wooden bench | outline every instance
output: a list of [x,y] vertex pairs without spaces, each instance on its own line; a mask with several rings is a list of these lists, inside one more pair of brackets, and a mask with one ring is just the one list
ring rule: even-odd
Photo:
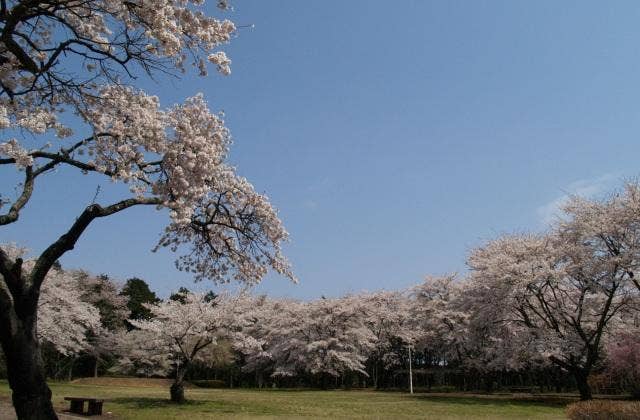
[[[102,415],[102,408],[104,400],[100,399],[93,398],[75,397],[66,397],[63,399],[70,402],[70,412],[73,413],[85,415]],[[88,409],[85,414],[84,407],[84,403],[86,400],[88,403]]]

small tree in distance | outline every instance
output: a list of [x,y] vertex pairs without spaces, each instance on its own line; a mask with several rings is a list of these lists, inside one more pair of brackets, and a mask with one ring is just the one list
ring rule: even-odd
[[184,390],[184,375],[191,364],[206,354],[205,350],[214,345],[223,337],[237,340],[245,323],[242,311],[245,305],[239,304],[243,296],[234,297],[224,294],[211,300],[204,294],[196,294],[183,290],[179,299],[169,300],[152,305],[146,305],[153,315],[151,320],[131,320],[131,324],[137,329],[129,332],[125,341],[143,342],[137,336],[141,335],[145,338],[144,351],[136,348],[134,353],[124,354],[128,365],[136,363],[137,359],[144,359],[143,365],[154,365],[153,360],[160,361],[166,366],[167,361],[172,361],[175,371],[174,382],[171,387],[170,394],[172,402],[182,403],[185,401]]
[[[74,223],[36,257],[32,269],[26,269],[20,257],[14,258],[0,249],[0,340],[6,357],[13,404],[20,419],[56,419],[51,402],[51,393],[45,381],[37,336],[37,311],[41,288],[55,262],[74,247],[91,223],[138,205],[168,210],[170,220],[157,246],[175,251],[188,248],[176,261],[177,268],[194,273],[196,279],[257,283],[270,268],[293,279],[288,263],[281,252],[281,243],[289,236],[266,197],[256,192],[247,180],[239,176],[227,161],[231,139],[221,115],[212,113],[200,93],[180,104],[162,109],[158,98],[133,87],[136,73],[181,72],[192,64],[204,76],[209,62],[225,75],[230,73],[230,59],[217,47],[229,41],[236,28],[232,22],[207,15],[202,1],[144,0],[117,1],[105,0],[71,1],[47,0],[35,2],[8,0],[0,5],[0,128],[4,135],[0,145],[0,169],[18,171],[22,179],[18,186],[2,185],[10,192],[0,195],[0,226],[16,223],[42,178],[63,166],[80,176],[89,173],[128,185],[130,193],[111,203],[92,203],[79,211]],[[73,127],[90,134],[80,135],[62,121],[75,121]],[[227,9],[227,1],[218,1],[219,8]]]

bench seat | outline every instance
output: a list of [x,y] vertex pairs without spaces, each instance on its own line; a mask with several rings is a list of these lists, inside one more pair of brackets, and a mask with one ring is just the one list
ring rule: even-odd
[[[70,401],[70,412],[78,414],[89,415],[102,415],[102,408],[104,401],[103,399],[94,398],[78,397],[64,397],[64,400]],[[84,405],[85,401],[89,403],[86,414],[84,410]]]

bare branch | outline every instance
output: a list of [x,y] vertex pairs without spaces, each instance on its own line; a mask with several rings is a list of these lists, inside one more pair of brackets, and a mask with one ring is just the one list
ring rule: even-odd
[[10,208],[7,214],[0,215],[0,226],[9,224],[14,222],[18,219],[20,211],[26,204],[32,195],[35,177],[31,165],[25,169],[25,180],[23,186],[22,192],[18,198]]
[[51,266],[66,252],[73,249],[78,239],[94,219],[108,216],[137,205],[161,205],[162,201],[159,198],[152,197],[148,198],[133,198],[124,200],[106,207],[95,204],[88,206],[76,220],[67,232],[61,236],[42,253],[38,258],[30,275],[30,286],[33,294],[37,297],[38,290]]

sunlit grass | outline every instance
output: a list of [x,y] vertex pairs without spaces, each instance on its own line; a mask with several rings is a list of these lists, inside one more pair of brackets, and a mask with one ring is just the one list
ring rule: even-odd
[[[500,397],[447,396],[426,394],[410,395],[403,393],[364,391],[273,390],[225,389],[204,389],[190,388],[185,392],[189,401],[186,405],[176,405],[168,402],[168,389],[161,387],[131,387],[86,385],[63,383],[51,383],[55,406],[61,410],[67,406],[63,400],[64,396],[83,396],[105,398],[104,412],[111,412],[114,417],[128,419],[164,419],[245,418],[256,417],[365,418],[491,419],[564,419],[564,404],[551,401],[533,401]],[[0,395],[6,399],[11,393],[4,381],[0,386]]]

